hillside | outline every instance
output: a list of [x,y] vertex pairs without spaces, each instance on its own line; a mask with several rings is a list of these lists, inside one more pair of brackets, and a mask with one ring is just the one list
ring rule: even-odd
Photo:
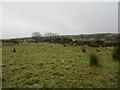
[[[112,57],[113,47],[101,47],[97,48],[91,47],[86,46],[86,52],[83,52],[82,49],[84,47],[78,46],[70,46],[62,47],[64,46],[60,44],[48,43],[44,43],[40,42],[42,43],[28,43],[30,44],[24,43],[18,44],[10,46],[3,47],[2,50],[3,51],[2,56],[2,65],[3,73],[1,77],[2,77],[3,84],[2,88],[116,88],[118,87],[117,82],[118,84],[118,62],[115,62]],[[89,62],[90,61],[90,57],[89,57],[91,53],[93,53],[97,54],[97,55],[100,60],[100,66],[96,67],[90,67]],[[12,52],[15,47],[16,52]]]
[[116,39],[118,35],[119,34],[108,33],[105,33],[101,34],[88,34],[74,35],[65,35],[61,37],[65,37],[78,40],[78,41],[81,40],[85,41],[88,40],[104,40],[102,41],[108,40],[106,41],[116,40]]
[[[60,35],[57,37],[61,38],[65,38],[74,39],[80,41],[87,41],[96,40],[109,41],[116,41],[116,40],[118,36],[118,34],[116,33],[104,33],[102,34],[87,34],[73,35]],[[18,40],[33,40],[32,37],[21,37],[23,38],[19,38],[5,39],[1,39],[4,40],[13,40],[11,39]],[[40,38],[45,39],[47,38],[43,36]]]

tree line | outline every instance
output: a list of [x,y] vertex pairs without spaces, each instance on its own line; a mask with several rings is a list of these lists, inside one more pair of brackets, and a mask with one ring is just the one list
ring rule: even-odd
[[[46,33],[45,32],[44,37],[55,37],[60,36],[58,34],[54,33]],[[33,32],[32,34],[32,38],[36,38],[43,37],[41,36],[43,35],[38,32]]]

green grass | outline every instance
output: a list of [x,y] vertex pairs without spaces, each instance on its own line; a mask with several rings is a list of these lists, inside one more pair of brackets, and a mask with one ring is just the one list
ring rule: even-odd
[[[112,59],[112,55],[113,47],[100,47],[98,48],[102,51],[98,52],[97,53],[96,48],[86,46],[86,53],[82,52],[82,47],[80,46],[71,46],[67,45],[66,47],[62,47],[64,46],[60,44],[40,43],[31,43],[29,44],[25,43],[21,43],[23,44],[9,45],[3,46],[2,50],[3,74],[3,88],[8,88],[12,87],[17,88],[117,88],[117,82],[118,74],[117,76],[118,68],[118,63],[116,62]],[[90,53],[96,53],[100,58],[100,67],[96,68],[92,67],[89,66],[89,57]],[[14,47],[16,50],[15,54],[13,51]]]

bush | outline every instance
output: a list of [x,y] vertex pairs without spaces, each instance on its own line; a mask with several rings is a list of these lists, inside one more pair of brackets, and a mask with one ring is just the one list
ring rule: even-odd
[[90,57],[89,65],[92,67],[95,66],[99,66],[99,59],[97,55],[95,54],[91,54]]
[[16,49],[14,47],[13,52],[16,52]]
[[112,55],[114,60],[119,61],[120,61],[120,46],[118,46],[114,48],[113,53]]
[[86,47],[83,47],[82,50],[82,52],[86,52]]
[[95,50],[98,52],[100,52],[100,50],[98,49]]

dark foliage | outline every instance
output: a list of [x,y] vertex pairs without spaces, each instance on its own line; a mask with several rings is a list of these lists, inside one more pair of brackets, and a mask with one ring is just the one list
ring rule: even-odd
[[114,60],[119,61],[120,61],[120,46],[116,46],[118,47],[115,47],[112,55]]
[[65,47],[65,44],[63,44],[63,47]]
[[13,52],[16,52],[16,49],[14,47]]
[[82,52],[86,52],[86,48],[84,46],[82,49]]
[[99,66],[99,59],[97,55],[95,54],[90,54],[90,59],[89,64],[91,67],[95,66]]

